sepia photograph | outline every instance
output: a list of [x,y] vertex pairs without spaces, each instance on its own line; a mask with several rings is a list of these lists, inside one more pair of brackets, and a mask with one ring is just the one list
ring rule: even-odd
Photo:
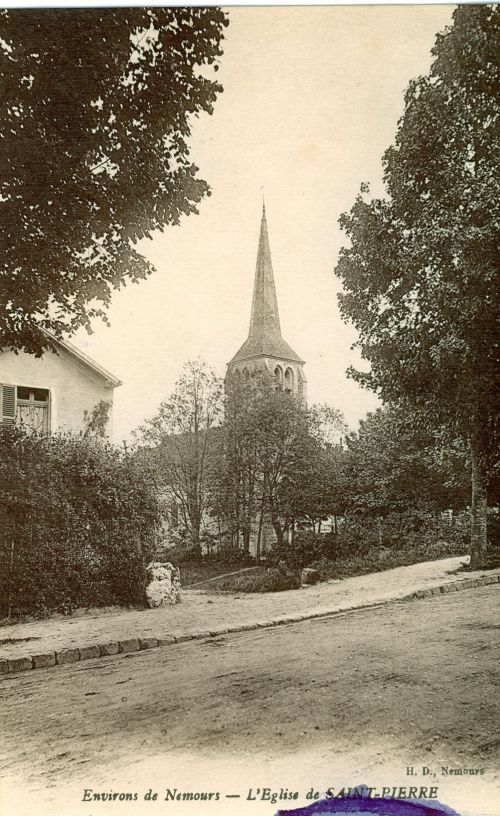
[[500,5],[468,3],[186,6],[5,4],[0,19],[0,816],[313,816],[319,814],[398,816],[500,816],[500,488],[498,446],[498,344],[500,240]]

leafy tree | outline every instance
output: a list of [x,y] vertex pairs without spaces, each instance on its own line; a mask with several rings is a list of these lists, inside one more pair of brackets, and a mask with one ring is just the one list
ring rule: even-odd
[[343,415],[339,410],[334,408],[326,403],[314,403],[308,410],[310,430],[311,434],[317,439],[322,447],[330,449],[340,443],[347,432],[348,428]]
[[157,414],[138,429],[136,435],[149,461],[153,462],[156,470],[159,486],[176,507],[180,529],[189,540],[192,553],[198,557],[201,553],[201,538],[203,519],[208,510],[208,460],[222,416],[222,384],[211,369],[202,360],[186,362],[172,392],[161,404]]
[[326,403],[311,405],[307,412],[307,424],[308,434],[315,444],[311,448],[311,459],[307,473],[295,493],[294,499],[295,517],[311,526],[313,532],[320,532],[323,520],[333,516],[336,528],[337,516],[342,516],[345,511],[346,487],[346,476],[345,471],[346,459],[342,444],[348,429],[342,413]]
[[366,184],[350,212],[339,219],[352,245],[342,250],[335,272],[345,285],[339,301],[343,317],[358,328],[360,353],[372,364],[370,372],[350,371],[359,382],[379,393],[385,403],[399,403],[417,423],[446,428],[452,438],[461,437],[470,447],[472,486],[471,513],[471,565],[478,568],[487,558],[487,495],[495,442],[495,415],[497,399],[496,321],[498,317],[499,222],[500,144],[498,137],[500,78],[498,47],[500,36],[500,7],[491,5],[465,5],[454,10],[453,25],[437,38],[430,73],[411,82],[405,95],[405,112],[399,123],[395,143],[383,157],[387,198],[365,201]]
[[317,406],[309,411],[303,410],[292,396],[274,389],[274,379],[257,372],[247,380],[233,381],[227,390],[224,428],[221,437],[221,450],[216,460],[217,468],[213,481],[213,509],[216,515],[222,516],[235,541],[242,532],[244,550],[249,550],[251,532],[257,521],[257,554],[259,558],[262,529],[265,523],[271,523],[279,543],[283,543],[285,532],[293,529],[296,522],[302,519],[313,526],[329,515],[334,504],[329,476],[332,463],[330,455],[332,447],[328,440],[336,427],[337,434],[345,428],[341,415],[327,406]]
[[253,378],[249,381],[232,381],[227,385],[224,406],[224,427],[219,439],[216,453],[212,460],[212,470],[210,478],[211,490],[211,511],[219,520],[223,519],[224,530],[230,537],[232,549],[239,550],[240,534],[243,539],[243,551],[248,555],[250,551],[250,537],[255,518],[262,505],[262,495],[258,481],[258,430],[257,409],[263,384]]
[[152,271],[151,265],[133,248],[136,241],[194,211],[209,189],[189,159],[190,119],[204,111],[211,113],[220,86],[207,77],[206,66],[217,68],[226,18],[219,8],[132,8],[9,10],[0,11],[0,56],[2,157],[0,167],[0,344],[39,354],[50,342],[43,328],[59,335],[89,324],[97,316],[104,317],[113,290],[127,281],[138,282]]
[[278,544],[282,544],[285,531],[291,529],[300,512],[299,505],[302,500],[302,492],[304,487],[313,477],[317,444],[308,431],[308,419],[307,414],[293,397],[282,391],[275,391],[271,388],[262,393],[255,419],[258,430],[258,445],[257,452],[258,468],[257,472],[263,498],[263,509],[270,519]]
[[346,435],[346,464],[349,499],[347,503],[350,511],[365,513],[374,517],[383,518],[393,513],[401,513],[410,508],[434,514],[447,509],[462,509],[467,504],[466,451],[457,443],[444,445],[428,427],[415,427],[396,407],[384,407],[370,414],[361,422],[358,432]]

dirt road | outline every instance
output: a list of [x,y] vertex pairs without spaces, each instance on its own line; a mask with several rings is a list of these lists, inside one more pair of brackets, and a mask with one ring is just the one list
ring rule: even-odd
[[[488,797],[500,766],[498,671],[498,587],[487,587],[414,602],[389,604],[379,609],[242,634],[12,676],[0,681],[2,747],[0,751],[0,769],[4,783],[0,793],[9,809],[1,816],[19,815],[23,802],[36,794],[42,812],[67,814],[142,813],[137,803],[131,811],[127,802],[85,805],[85,790],[117,792],[157,788],[164,800],[165,789],[217,791],[222,801],[228,794],[241,797],[241,812],[272,814],[277,809],[258,798],[269,783],[304,790],[376,779],[401,784],[438,785],[452,799],[455,790]],[[216,809],[191,801],[188,809],[174,801],[169,813],[226,813],[221,804]],[[474,774],[443,774],[442,768],[471,770]],[[23,798],[14,793],[14,784],[25,787]],[[415,778],[407,778],[407,766],[413,767]],[[279,802],[280,806],[292,807],[294,802]],[[249,788],[257,800],[248,799]]]

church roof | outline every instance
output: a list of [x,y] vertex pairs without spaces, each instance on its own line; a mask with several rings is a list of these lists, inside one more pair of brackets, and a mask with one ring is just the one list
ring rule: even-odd
[[248,337],[231,361],[231,363],[259,356],[275,357],[302,363],[303,361],[293,350],[281,335],[281,331],[268,234],[265,206],[263,206],[261,225],[257,258],[250,325]]

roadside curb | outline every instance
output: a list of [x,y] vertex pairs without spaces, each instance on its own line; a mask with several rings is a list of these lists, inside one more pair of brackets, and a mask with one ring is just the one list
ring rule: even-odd
[[58,651],[51,651],[13,658],[0,658],[0,675],[4,676],[41,668],[48,668],[105,656],[124,654],[186,642],[217,637],[222,635],[296,623],[306,620],[338,616],[355,611],[381,607],[389,603],[422,599],[443,594],[500,583],[500,572],[490,575],[485,575],[460,581],[452,581],[424,589],[417,590],[405,596],[390,598],[370,603],[362,603],[349,607],[292,614],[255,622],[218,627],[193,633],[166,634],[162,637],[133,637],[92,645],[62,649]]

